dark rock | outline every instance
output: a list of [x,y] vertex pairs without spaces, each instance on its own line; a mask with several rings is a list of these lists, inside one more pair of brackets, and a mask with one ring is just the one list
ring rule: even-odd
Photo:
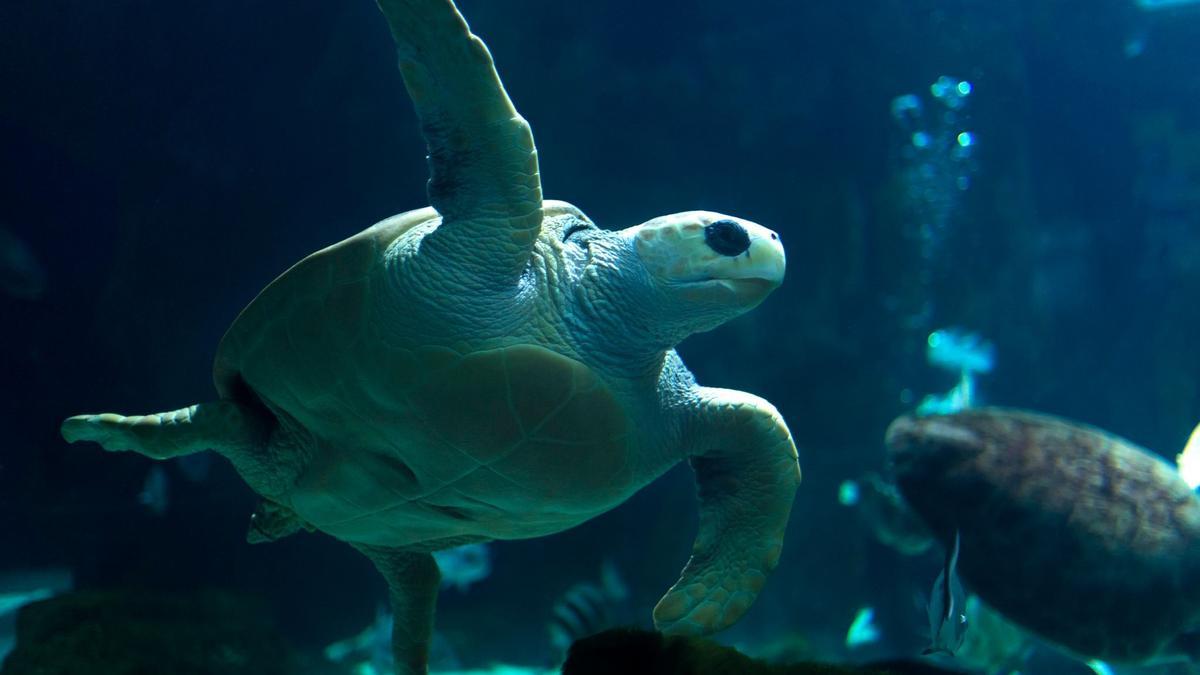
[[935,675],[956,672],[918,661],[896,660],[876,665],[858,666],[811,662],[777,665],[750,658],[733,648],[702,638],[679,636],[665,636],[658,632],[626,628],[606,631],[578,641],[572,645],[562,669],[563,675],[610,675],[615,672],[624,675]]
[[306,662],[277,632],[265,607],[252,599],[222,591],[167,593],[139,591],[81,591],[30,604],[21,610],[17,620],[17,645],[4,664],[3,675],[149,675],[161,673],[175,675],[287,675],[332,672],[321,665]]

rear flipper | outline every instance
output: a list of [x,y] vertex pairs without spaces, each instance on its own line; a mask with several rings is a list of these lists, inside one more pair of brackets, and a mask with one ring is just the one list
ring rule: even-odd
[[433,628],[434,611],[441,575],[433,554],[426,552],[413,552],[392,548],[363,545],[355,546],[371,560],[388,583],[394,619],[392,641],[395,658],[395,675],[426,675]]
[[272,542],[296,533],[303,529],[311,532],[315,529],[305,522],[292,510],[269,499],[264,499],[260,503],[251,517],[250,526],[247,533],[247,541],[252,544]]

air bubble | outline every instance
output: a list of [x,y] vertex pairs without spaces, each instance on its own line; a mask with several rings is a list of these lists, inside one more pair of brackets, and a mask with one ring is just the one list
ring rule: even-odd
[[894,98],[891,104],[891,114],[893,118],[899,121],[905,121],[906,119],[919,117],[921,113],[922,107],[920,99],[911,93]]
[[956,91],[956,86],[953,80],[947,76],[940,76],[930,87],[930,92],[935,98],[942,99],[949,95],[952,91]]

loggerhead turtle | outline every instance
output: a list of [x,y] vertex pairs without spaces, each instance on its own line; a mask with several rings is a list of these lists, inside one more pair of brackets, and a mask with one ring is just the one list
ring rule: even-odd
[[960,532],[962,552],[959,569],[969,588],[1010,620],[1083,657],[1126,663],[1145,663],[1183,656],[1197,661],[1200,646],[1200,499],[1175,469],[1151,452],[1102,430],[1054,416],[1005,408],[976,408],[948,415],[898,417],[888,428],[886,442],[899,490],[944,543]]
[[621,231],[602,230],[571,204],[543,199],[531,128],[513,107],[483,42],[472,33],[451,0],[378,0],[399,50],[399,67],[429,148],[429,207],[400,214],[305,258],[271,283],[239,316],[221,341],[213,372],[220,399],[165,413],[128,417],[112,414],[75,416],[63,422],[63,436],[162,459],[213,449],[227,458],[264,501],[252,519],[250,541],[272,540],[304,527],[324,532],[363,551],[388,581],[395,615],[394,642],[400,672],[424,673],[439,574],[431,551],[474,541],[535,537],[561,531],[611,509],[685,457],[696,473],[701,513],[693,554],[681,577],[654,609],[655,624],[667,632],[701,634],[727,628],[748,609],[777,560],[800,473],[792,437],[774,406],[748,393],[698,386],[672,347],[690,334],[712,328],[758,305],[783,280],[786,257],[776,233],[746,220],[700,210],[664,216]]

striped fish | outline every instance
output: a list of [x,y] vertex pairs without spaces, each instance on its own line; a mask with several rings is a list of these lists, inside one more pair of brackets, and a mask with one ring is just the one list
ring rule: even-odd
[[565,655],[571,644],[578,640],[614,627],[622,618],[623,610],[628,599],[628,590],[611,561],[607,561],[602,565],[600,582],[581,582],[569,587],[554,605],[548,627],[551,644],[559,655]]

